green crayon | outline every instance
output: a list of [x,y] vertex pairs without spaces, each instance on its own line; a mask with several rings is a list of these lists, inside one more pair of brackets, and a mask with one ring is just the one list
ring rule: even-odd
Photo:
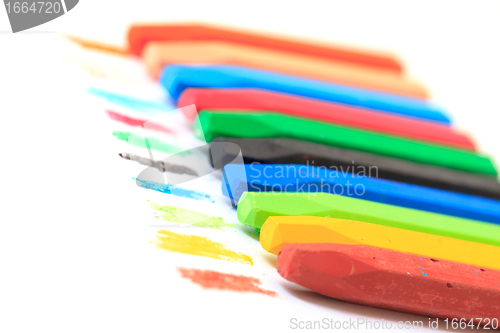
[[471,151],[449,148],[435,144],[424,143],[416,140],[405,139],[394,136],[378,134],[374,132],[361,130],[309,120],[297,117],[261,112],[248,112],[204,110],[199,116],[199,120],[195,126],[195,133],[200,139],[204,135],[207,142],[211,142],[214,137],[265,138],[284,138],[295,139],[372,153],[385,156],[393,157],[420,163],[440,166],[452,169],[494,176],[498,175],[490,160]]
[[500,226],[489,223],[412,209],[326,193],[274,192],[244,192],[239,201],[237,211],[238,220],[245,225],[260,229],[269,216],[309,216],[326,217],[364,222],[420,232],[492,245],[500,246]]

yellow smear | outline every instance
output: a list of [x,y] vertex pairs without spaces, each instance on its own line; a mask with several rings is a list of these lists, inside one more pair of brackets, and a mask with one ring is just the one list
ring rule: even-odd
[[223,244],[211,241],[209,238],[193,235],[179,234],[164,230],[158,230],[154,244],[156,248],[168,251],[180,253],[207,257],[215,259],[241,263],[253,265],[253,261],[250,256],[234,252],[230,250]]

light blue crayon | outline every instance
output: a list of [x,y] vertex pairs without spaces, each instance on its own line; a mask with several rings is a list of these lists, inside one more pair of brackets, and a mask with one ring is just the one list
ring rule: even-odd
[[195,66],[183,65],[170,65],[165,68],[160,77],[160,82],[169,93],[173,99],[177,100],[182,92],[186,89],[192,87],[221,88],[248,88],[263,89],[327,101],[339,103],[366,108],[379,112],[386,112],[441,122],[443,124],[449,124],[450,120],[441,108],[428,102],[413,98],[386,93],[357,88],[271,72],[238,66],[216,65],[199,65]]

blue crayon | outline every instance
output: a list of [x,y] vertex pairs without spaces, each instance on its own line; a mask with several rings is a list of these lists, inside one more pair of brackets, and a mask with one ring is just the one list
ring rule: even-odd
[[238,164],[227,164],[223,170],[222,185],[223,194],[232,198],[237,202],[244,191],[307,192],[324,192],[387,204],[482,221],[500,224],[500,201],[471,195],[375,178],[370,178],[365,174],[353,174],[348,172],[304,165],[278,164],[269,165],[259,164],[242,165]]
[[437,121],[444,124],[449,124],[450,120],[444,113],[442,109],[430,103],[416,99],[335,84],[266,71],[236,66],[214,65],[199,66],[179,65],[172,65],[165,68],[160,77],[160,82],[169,93],[173,99],[177,100],[182,92],[186,89],[192,87],[221,88],[252,88],[269,90],[316,99],[334,102],[386,112],[429,120]]

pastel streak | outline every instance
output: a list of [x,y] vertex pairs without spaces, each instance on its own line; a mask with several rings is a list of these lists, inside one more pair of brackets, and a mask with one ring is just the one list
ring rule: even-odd
[[161,212],[160,217],[165,221],[177,223],[183,225],[190,225],[208,228],[217,229],[221,229],[224,227],[237,227],[233,224],[228,224],[220,217],[210,215],[173,206],[167,205],[162,205],[154,203],[150,203],[150,207],[155,210]]
[[99,43],[93,41],[87,40],[74,36],[68,35],[64,35],[67,39],[79,45],[84,48],[96,51],[110,53],[115,54],[113,55],[127,56],[130,54],[125,50],[115,46]]
[[133,178],[136,182],[139,187],[156,191],[163,193],[196,200],[206,200],[214,203],[214,200],[207,194],[200,192],[192,190],[183,189],[183,188],[168,184],[149,181],[143,180],[137,178]]
[[266,290],[260,288],[261,281],[257,278],[240,275],[227,274],[209,270],[178,268],[178,271],[181,273],[182,277],[188,279],[206,289],[230,290],[230,291],[258,293],[274,297],[278,295],[275,292]]
[[188,150],[184,151],[179,147],[166,143],[158,139],[151,137],[143,137],[133,134],[129,132],[117,131],[113,131],[113,135],[120,140],[125,141],[134,146],[148,149],[152,149],[157,151],[166,153],[171,154],[177,154],[180,156],[186,156],[192,153]]
[[90,94],[97,97],[103,98],[112,103],[132,109],[139,112],[149,113],[154,112],[160,111],[164,112],[168,111],[169,106],[173,111],[176,107],[167,103],[164,104],[140,99],[100,89],[92,87],[86,91]]
[[129,117],[110,110],[106,110],[106,112],[111,119],[131,126],[140,126],[146,129],[149,129],[169,134],[175,136],[176,134],[174,130],[164,127],[164,126],[148,120],[145,120]]
[[172,252],[201,256],[219,260],[234,262],[251,265],[253,266],[253,261],[251,257],[247,255],[227,249],[226,245],[220,243],[214,242],[208,238],[194,235],[183,234],[179,234],[165,230],[158,230],[154,244],[156,248]]

